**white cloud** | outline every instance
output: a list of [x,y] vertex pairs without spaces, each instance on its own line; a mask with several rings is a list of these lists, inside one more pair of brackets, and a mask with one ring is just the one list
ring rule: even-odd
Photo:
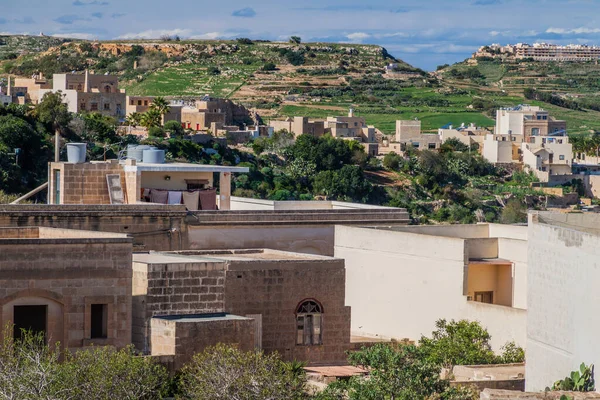
[[90,33],[54,33],[56,34],[51,34],[50,36],[62,38],[77,39],[89,40],[93,40],[99,38],[95,35]]
[[346,36],[348,39],[354,42],[360,42],[370,37],[371,37],[371,35],[363,32],[356,32],[346,35]]
[[219,32],[208,32],[202,34],[190,36],[190,39],[197,39],[212,40],[220,38],[229,37],[233,36],[230,34],[226,34]]
[[157,39],[163,36],[173,36],[177,35],[181,37],[188,36],[192,33],[190,29],[174,29],[172,30],[148,30],[137,33],[127,33],[116,38],[119,39]]
[[546,33],[561,34],[589,34],[600,33],[600,28],[590,28],[582,27],[570,29],[560,28],[551,27],[546,30]]

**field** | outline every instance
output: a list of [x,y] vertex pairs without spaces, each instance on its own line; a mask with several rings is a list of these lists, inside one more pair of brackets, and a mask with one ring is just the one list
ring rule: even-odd
[[214,96],[227,98],[237,91],[245,81],[257,68],[256,66],[234,65],[223,65],[219,67],[220,73],[216,75],[210,74],[207,66],[188,64],[165,68],[157,71],[140,82],[132,82],[124,87],[129,95],[145,95],[150,94],[164,96],[201,96],[205,94],[210,94]]

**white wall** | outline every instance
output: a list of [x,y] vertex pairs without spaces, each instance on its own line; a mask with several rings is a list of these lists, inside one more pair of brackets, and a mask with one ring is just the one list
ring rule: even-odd
[[236,197],[231,196],[231,210],[307,210],[330,209],[336,210],[343,209],[395,209],[397,208],[370,205],[366,204],[341,202],[337,201],[278,201]]
[[466,259],[465,240],[460,238],[435,236],[400,231],[336,226],[335,237],[335,256],[346,260],[346,304],[352,307],[352,330],[354,334],[399,339],[406,338],[417,340],[423,335],[429,335],[435,328],[435,321],[441,318],[452,319],[479,319],[488,328],[493,338],[494,349],[498,350],[506,341],[513,340],[525,346],[524,311],[511,309],[503,310],[495,309],[488,315],[471,304],[463,294]]
[[513,264],[513,307],[523,309],[527,309],[527,248],[528,244],[526,240],[503,238],[498,238],[498,257],[502,259],[512,260]]
[[[598,332],[600,332],[600,314],[598,310],[600,303],[600,239],[598,228],[600,224],[600,218],[595,215],[561,215],[556,217],[561,226],[530,222],[528,235],[529,239],[528,260],[528,307],[526,389],[530,391],[542,390],[557,380],[565,377],[573,370],[577,369],[582,362],[600,364],[600,346],[598,342]],[[576,228],[579,219],[587,225],[587,233]]]

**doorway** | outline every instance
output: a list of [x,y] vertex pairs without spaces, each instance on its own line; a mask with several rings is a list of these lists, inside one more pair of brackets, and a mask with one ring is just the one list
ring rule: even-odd
[[46,339],[48,306],[46,305],[23,305],[19,306],[14,306],[13,322],[14,324],[14,340],[22,340],[24,335],[24,331],[30,331],[35,335],[42,333]]

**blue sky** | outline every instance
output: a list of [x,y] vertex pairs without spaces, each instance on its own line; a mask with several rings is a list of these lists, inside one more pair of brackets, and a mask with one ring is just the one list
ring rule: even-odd
[[535,42],[600,44],[600,0],[423,0],[417,1],[383,0],[265,0],[261,1],[145,0],[0,0],[0,33],[40,34],[92,39],[137,38],[156,38],[166,34],[177,34],[183,38],[225,38],[248,37],[258,39],[283,40],[292,35],[301,36],[304,41],[320,41],[379,44],[387,48],[391,54],[421,68],[431,70],[440,64],[457,62],[467,57],[481,45],[495,43]]

